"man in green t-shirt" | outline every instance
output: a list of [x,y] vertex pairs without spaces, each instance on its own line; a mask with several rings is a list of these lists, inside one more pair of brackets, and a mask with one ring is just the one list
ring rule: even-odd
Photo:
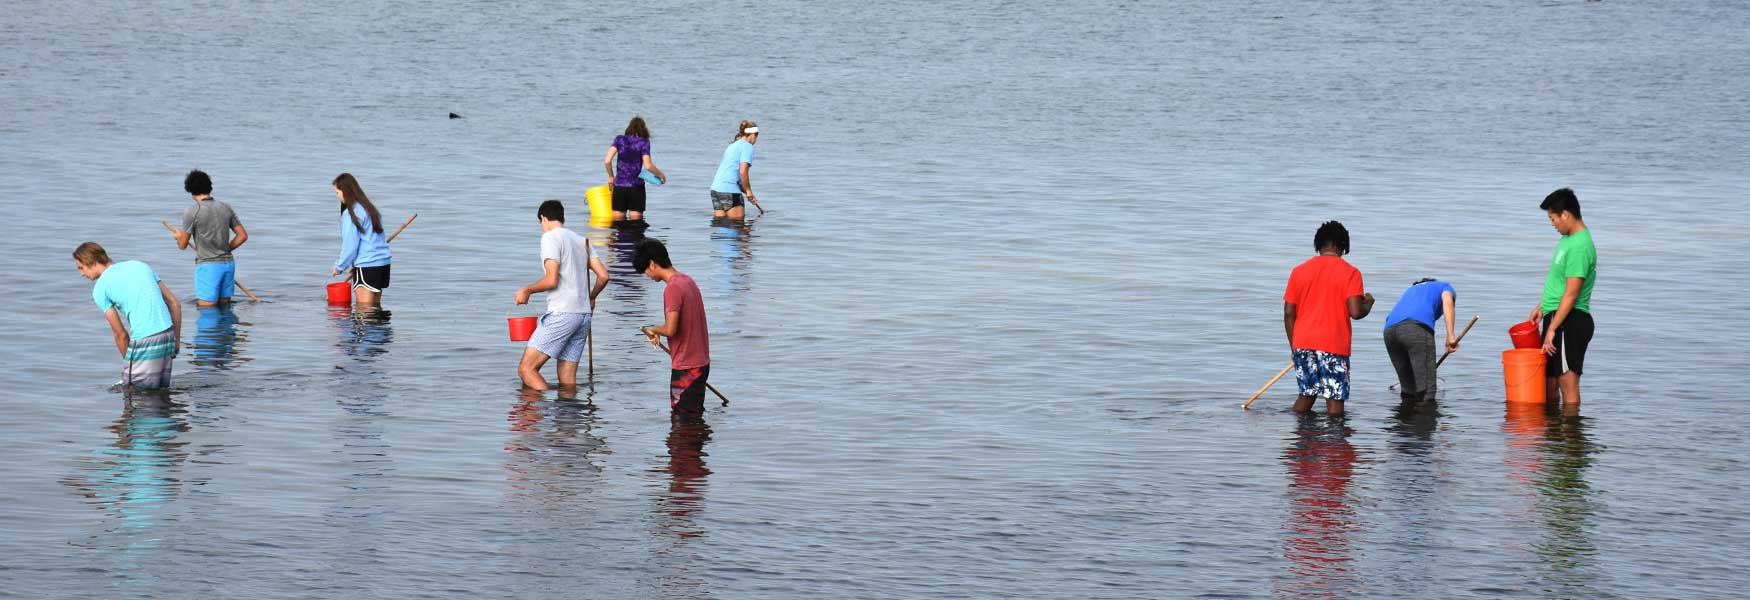
[[1582,220],[1579,201],[1571,189],[1563,188],[1550,193],[1541,204],[1554,228],[1562,235],[1550,266],[1540,301],[1530,317],[1534,322],[1541,319],[1543,328],[1543,350],[1549,357],[1546,366],[1546,404],[1560,406],[1565,416],[1578,416],[1581,402],[1579,383],[1586,351],[1594,331],[1590,300],[1596,279],[1597,255],[1589,230]]

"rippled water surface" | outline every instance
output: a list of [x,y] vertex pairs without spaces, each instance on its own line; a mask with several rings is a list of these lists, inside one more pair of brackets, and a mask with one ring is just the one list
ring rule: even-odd
[[[1750,249],[1746,148],[1750,146],[1750,8],[1731,2],[1320,3],[690,3],[677,6],[409,3],[129,6],[23,1],[0,13],[0,189],[10,231],[0,239],[6,286],[0,305],[0,597],[1140,598],[1173,597],[1705,598],[1734,596],[1746,585],[1746,408],[1735,383],[1748,349],[1740,329],[1750,303],[1735,288]],[[1377,316],[1356,325],[1352,414],[1339,422],[1288,414],[1293,383],[1280,384],[1245,413],[1237,405],[1284,363],[1280,290],[1322,220],[1348,223],[1357,264],[1385,309],[1411,280],[1430,274],[1456,283],[1461,315],[1483,318],[1442,372],[1445,399],[1439,417],[1398,419]],[[184,299],[192,295],[192,261],[157,223],[186,207],[179,179],[194,166],[209,171],[252,235],[238,254],[238,278],[264,300],[226,311],[185,309],[185,341],[169,396],[123,398],[107,329],[67,256],[78,241],[99,240],[116,258],[147,260]],[[1555,238],[1536,203],[1563,184],[1577,189],[1601,253],[1583,420],[1506,411],[1498,352],[1537,296]],[[513,290],[539,276],[536,205],[563,198],[615,275],[599,304],[593,384],[565,394],[520,393],[505,327]],[[663,240],[704,291],[712,333],[712,381],[734,402],[709,404],[705,426],[670,426],[665,358],[635,333],[660,317],[662,287],[630,271],[630,247],[641,235]],[[394,247],[394,280],[380,313],[326,308],[320,290],[337,247],[329,179],[352,171],[391,222],[421,215]],[[631,114],[647,117],[669,185],[651,189],[649,230],[588,228],[581,190],[601,180],[600,156]],[[741,227],[710,223],[706,190],[720,152],[744,117],[764,129],[753,181],[769,213]]]

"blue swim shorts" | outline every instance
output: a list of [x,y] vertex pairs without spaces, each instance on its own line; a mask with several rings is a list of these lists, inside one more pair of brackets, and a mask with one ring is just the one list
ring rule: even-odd
[[233,261],[200,263],[196,265],[195,276],[195,295],[198,300],[211,303],[221,300],[229,300],[233,296],[235,281],[235,265]]
[[538,320],[538,326],[528,342],[528,346],[551,358],[573,363],[581,362],[586,349],[587,338],[593,316],[588,313],[568,313],[550,312],[542,315]]
[[1342,401],[1348,400],[1350,390],[1349,357],[1316,350],[1293,349],[1293,360],[1300,395]]

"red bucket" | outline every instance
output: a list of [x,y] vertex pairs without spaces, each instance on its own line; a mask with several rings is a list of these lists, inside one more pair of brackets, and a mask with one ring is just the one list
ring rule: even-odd
[[1533,321],[1527,321],[1515,325],[1509,329],[1509,333],[1516,349],[1535,349],[1543,347],[1538,324]]
[[331,283],[326,286],[327,292],[328,303],[340,305],[351,304],[352,300],[351,291],[353,285],[349,282],[344,281]]
[[510,341],[517,342],[521,342],[528,341],[537,327],[537,317],[514,317],[508,318],[509,334]]

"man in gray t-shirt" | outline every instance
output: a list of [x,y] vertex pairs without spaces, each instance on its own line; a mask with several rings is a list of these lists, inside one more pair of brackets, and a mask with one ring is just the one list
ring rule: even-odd
[[196,252],[196,265],[195,281],[197,306],[209,306],[230,301],[235,283],[235,267],[232,252],[248,239],[248,235],[229,204],[212,198],[210,177],[202,171],[194,170],[185,179],[185,191],[191,194],[195,204],[186,209],[182,221],[182,229],[171,228],[180,249],[187,249],[192,243]]

